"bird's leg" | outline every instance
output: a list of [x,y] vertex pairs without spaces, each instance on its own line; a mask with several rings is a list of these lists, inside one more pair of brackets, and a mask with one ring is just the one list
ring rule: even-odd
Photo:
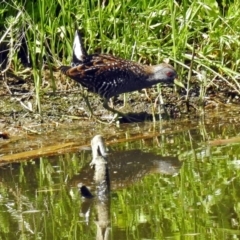
[[[92,118],[98,122],[104,124],[109,124],[109,122],[103,121],[98,118],[93,112],[93,110],[90,104],[89,100],[88,95],[84,90],[83,88],[83,92],[81,94],[82,98],[85,100],[87,107],[89,111],[89,116],[90,114],[89,118]],[[104,107],[110,111],[115,111],[115,110],[108,106],[108,102],[106,99],[106,103],[107,107]],[[110,123],[114,122],[115,120],[118,116],[115,116],[113,120],[112,119]]]
[[87,107],[90,113],[90,119],[93,115],[94,117],[94,115],[93,111],[89,102],[88,96],[84,91],[82,95],[82,96],[85,101],[87,105]]
[[[86,103],[90,114],[90,118],[92,117],[97,121],[101,123],[107,124],[105,123],[107,122],[102,121],[94,114],[88,98],[88,94],[84,91],[82,94],[82,96]],[[108,99],[104,99],[103,107],[108,110],[116,114],[114,115],[113,119],[109,122],[111,123],[115,121],[115,120],[118,119],[119,114],[120,116],[124,116],[124,114],[115,110],[108,105]]]
[[98,118],[93,112],[92,108],[89,101],[88,96],[87,94],[83,93],[82,96],[84,99],[87,105],[87,107],[90,113],[90,118],[92,118],[96,120],[98,122],[104,124],[109,124],[104,121],[102,121],[99,119]]
[[113,112],[115,115],[112,120],[111,123],[117,119],[118,119],[119,116],[123,118],[127,119],[127,121],[132,122],[134,121],[134,118],[133,117],[129,117],[125,114],[116,110],[112,108],[108,105],[108,99],[104,98],[103,107],[109,111]]
[[107,110],[116,114],[116,115],[123,116],[124,114],[110,107],[108,104],[109,99],[104,98],[103,107]]

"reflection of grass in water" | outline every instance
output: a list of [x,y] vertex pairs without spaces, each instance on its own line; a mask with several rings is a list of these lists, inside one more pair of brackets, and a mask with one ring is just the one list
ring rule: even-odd
[[[175,176],[159,175],[150,175],[144,178],[141,183],[117,193],[118,198],[113,199],[112,204],[113,212],[116,214],[114,220],[114,226],[128,230],[129,235],[134,234],[143,238],[156,239],[163,239],[163,237],[189,235],[200,235],[195,239],[219,239],[219,236],[238,233],[238,229],[239,225],[238,220],[239,211],[238,207],[239,197],[238,191],[239,185],[239,171],[231,164],[233,159],[239,155],[238,146],[223,148],[218,147],[212,148],[210,157],[202,157],[203,148],[192,149],[190,155],[184,159],[184,163],[179,174]],[[223,155],[219,160],[219,149]],[[229,157],[229,149],[232,149],[232,153]],[[234,221],[235,225],[232,225]]]
[[[181,82],[186,84],[187,97],[191,88],[191,84],[194,80],[191,76],[187,77],[189,70],[190,62],[192,62],[191,68],[194,76],[198,72],[198,81],[201,88],[201,100],[206,93],[206,88],[212,84],[212,80],[217,77],[222,79],[239,93],[240,88],[236,78],[239,67],[238,31],[240,10],[239,3],[228,3],[228,9],[224,8],[224,15],[220,15],[223,9],[220,10],[216,1],[183,1],[179,3],[172,1],[123,1],[116,2],[110,1],[82,1],[78,2],[73,0],[58,2],[54,0],[29,2],[24,5],[9,1],[0,6],[0,14],[5,21],[1,22],[2,35],[1,42],[9,42],[10,48],[15,50],[11,52],[9,62],[16,74],[24,69],[16,58],[22,36],[26,37],[33,68],[33,75],[38,111],[41,111],[40,100],[40,92],[47,90],[42,85],[42,76],[41,71],[45,63],[50,69],[51,87],[55,92],[56,86],[51,66],[57,66],[62,63],[70,64],[72,52],[72,43],[75,23],[82,29],[85,43],[89,52],[104,52],[146,63],[155,64],[168,57],[174,64],[178,71]],[[15,19],[9,16],[17,16]],[[196,51],[193,51],[193,43]]]
[[[219,236],[234,232],[234,228],[238,229],[239,201],[239,171],[232,160],[239,159],[239,145],[233,144],[213,146],[209,147],[208,139],[225,138],[234,136],[240,131],[231,124],[220,125],[212,125],[174,134],[165,134],[147,141],[139,140],[132,142],[122,143],[114,146],[113,150],[127,150],[136,148],[148,152],[152,152],[167,156],[179,156],[183,164],[178,175],[173,176],[157,174],[153,174],[146,176],[138,182],[123,189],[112,192],[111,197],[111,234],[114,239],[162,239],[168,236],[190,235],[200,234],[194,237],[201,239],[219,239]],[[28,239],[34,239],[41,235],[42,239],[93,239],[96,235],[96,214],[94,207],[90,213],[88,226],[84,217],[80,217],[82,199],[77,188],[69,186],[70,180],[81,171],[83,167],[91,162],[91,153],[83,151],[78,153],[68,154],[16,164],[0,169],[1,181],[0,220],[2,239],[18,239],[22,236],[28,235]],[[231,225],[233,221],[236,225]],[[121,232],[121,237],[117,238]]]

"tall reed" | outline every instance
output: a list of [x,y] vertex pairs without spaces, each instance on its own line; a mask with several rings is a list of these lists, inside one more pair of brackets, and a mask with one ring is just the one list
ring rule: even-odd
[[[38,110],[41,111],[40,94],[43,90],[42,85],[42,70],[47,65],[52,72],[52,67],[70,63],[72,52],[72,43],[75,26],[79,27],[83,33],[86,46],[89,53],[98,52],[109,53],[144,63],[155,64],[167,58],[178,69],[182,85],[188,93],[191,88],[189,70],[194,75],[201,75],[202,69],[206,74],[207,78],[204,84],[200,83],[201,87],[206,88],[215,77],[221,79],[240,95],[240,86],[237,79],[239,70],[239,25],[240,3],[230,1],[227,8],[224,8],[224,16],[219,1],[202,0],[184,1],[148,1],[144,0],[138,1],[132,0],[126,1],[120,0],[116,1],[74,0],[60,1],[50,0],[39,0],[35,1],[6,1],[0,5],[0,30],[2,35],[0,43],[6,42],[15,43],[16,46],[8,45],[16,50],[14,54],[9,54],[13,69],[17,72],[21,66],[14,56],[16,55],[20,46],[16,44],[20,29],[26,35],[32,66]],[[16,17],[17,21],[10,26],[7,21],[11,17]],[[51,79],[52,90],[56,89],[55,81]],[[196,45],[193,58],[193,41]],[[9,27],[13,30],[10,35]]]

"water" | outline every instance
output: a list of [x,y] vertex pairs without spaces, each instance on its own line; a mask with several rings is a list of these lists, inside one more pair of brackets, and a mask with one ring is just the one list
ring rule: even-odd
[[[158,125],[154,128],[152,124],[130,125],[117,129],[112,137],[109,131],[100,133],[113,142],[109,146],[110,153],[109,157],[111,188],[110,202],[104,205],[99,204],[96,200],[85,200],[81,198],[78,187],[79,183],[90,187],[94,194],[93,169],[90,168],[91,150],[81,150],[62,154],[50,157],[43,156],[36,159],[3,165],[0,169],[0,239],[102,239],[101,234],[105,235],[105,239],[123,240],[130,239],[240,239],[240,193],[240,141],[239,134],[240,126],[237,121],[225,118],[221,120],[213,118],[204,122],[186,122],[176,123],[170,122],[164,125]],[[113,141],[123,136],[130,141],[120,141],[114,144]]]

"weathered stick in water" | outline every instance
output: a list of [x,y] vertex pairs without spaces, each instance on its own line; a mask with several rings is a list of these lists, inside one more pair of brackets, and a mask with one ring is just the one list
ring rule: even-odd
[[108,170],[107,153],[105,143],[103,138],[101,135],[97,135],[91,140],[92,154],[93,158],[91,163],[89,164],[94,167],[94,180],[96,184],[96,195],[99,200],[103,200],[108,199],[108,195],[110,191],[109,168]]

